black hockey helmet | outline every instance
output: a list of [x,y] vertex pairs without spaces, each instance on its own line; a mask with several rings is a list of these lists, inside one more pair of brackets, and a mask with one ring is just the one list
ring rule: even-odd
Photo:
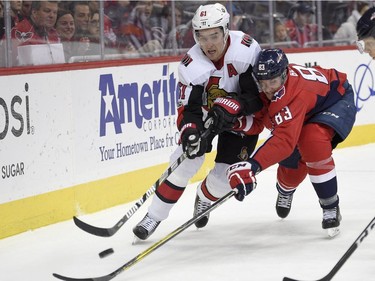
[[361,40],[364,38],[372,36],[375,37],[375,7],[372,7],[365,12],[358,21],[356,27],[358,39]]
[[258,80],[268,80],[283,75],[289,64],[288,60],[285,54],[281,49],[276,48],[274,49],[265,49],[261,50],[259,54],[253,69],[253,73]]

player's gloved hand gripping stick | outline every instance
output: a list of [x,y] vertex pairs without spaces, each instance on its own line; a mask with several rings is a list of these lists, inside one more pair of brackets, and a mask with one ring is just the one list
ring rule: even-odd
[[244,161],[233,164],[228,167],[226,173],[231,188],[237,190],[235,197],[237,200],[242,201],[244,200],[245,196],[249,195],[256,187],[257,185],[256,177],[255,176],[260,170],[259,164],[253,159],[249,159],[248,161]]
[[[75,225],[84,231],[97,236],[105,237],[109,237],[115,234],[132,216],[156,190],[180,164],[188,157],[187,152],[183,152],[177,160],[168,167],[157,181],[150,187],[127,213],[113,226],[108,228],[104,228],[91,225],[79,219],[75,215],[73,218]],[[212,119],[207,119],[205,122],[206,131],[200,135],[201,142],[206,140],[206,139],[211,132]]]

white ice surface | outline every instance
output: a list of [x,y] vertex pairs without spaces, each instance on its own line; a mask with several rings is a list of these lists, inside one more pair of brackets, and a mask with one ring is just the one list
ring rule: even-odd
[[[375,144],[335,150],[334,155],[338,175],[340,203],[342,215],[341,234],[333,239],[329,239],[321,227],[322,212],[314,191],[308,179],[303,182],[295,194],[291,213],[287,219],[282,220],[277,217],[274,206],[277,194],[275,187],[275,165],[258,175],[258,188],[241,203],[232,198],[212,212],[209,223],[206,228],[198,230],[192,226],[112,280],[122,281],[176,281],[193,281],[281,280],[285,276],[306,280],[318,280],[329,272],[375,215]],[[77,228],[71,220],[0,240],[0,281],[45,281],[58,280],[51,276],[53,272],[72,277],[96,277],[110,273],[130,260],[191,218],[196,184],[188,187],[181,199],[172,210],[169,218],[160,224],[159,228],[149,240],[133,245],[132,227],[145,215],[150,198],[114,236],[107,238],[97,237],[86,233]],[[334,277],[333,280],[367,281],[375,280],[375,231],[372,231]],[[103,227],[113,226],[133,204],[129,203],[89,215],[81,216],[82,220]],[[99,258],[98,253],[110,247],[114,249],[115,253],[103,259]]]

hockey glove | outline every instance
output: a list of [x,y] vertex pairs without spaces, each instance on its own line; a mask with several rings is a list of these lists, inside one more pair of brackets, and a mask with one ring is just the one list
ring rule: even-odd
[[207,140],[204,138],[202,138],[200,133],[197,127],[194,123],[188,123],[183,126],[180,133],[181,136],[180,139],[182,146],[183,150],[186,154],[189,159],[193,159],[200,156],[204,155],[207,149]]
[[232,189],[237,189],[237,193],[235,196],[236,200],[243,201],[245,197],[249,194],[255,189],[257,184],[255,176],[257,170],[259,166],[246,161],[242,161],[244,162],[239,162],[229,166],[226,172],[227,177],[230,185]]
[[241,106],[239,101],[233,98],[227,97],[228,98],[221,97],[215,99],[214,103],[208,114],[208,118],[213,118],[212,133],[218,134],[224,131],[231,130],[233,127],[241,110]]
[[242,116],[238,118],[237,119],[233,127],[233,130],[237,132],[241,132],[244,133],[248,132],[251,128],[253,123],[253,116],[251,115],[247,115],[249,116]]

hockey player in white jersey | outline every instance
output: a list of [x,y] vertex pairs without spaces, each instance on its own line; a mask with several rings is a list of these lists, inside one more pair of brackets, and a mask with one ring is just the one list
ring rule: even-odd
[[[192,20],[193,31],[196,43],[187,53],[182,60],[178,68],[180,92],[177,123],[180,134],[180,140],[181,144],[170,157],[171,164],[185,151],[188,158],[157,188],[155,195],[146,215],[133,229],[135,236],[143,240],[147,239],[155,230],[162,220],[167,218],[171,209],[181,196],[188,182],[200,168],[204,160],[204,154],[211,151],[213,138],[218,135],[217,153],[214,167],[203,181],[198,185],[194,209],[194,215],[200,213],[231,190],[225,175],[225,171],[231,164],[248,159],[254,149],[259,135],[246,135],[242,133],[251,127],[252,119],[251,115],[262,108],[257,86],[251,74],[253,65],[261,49],[258,43],[248,35],[240,31],[232,31],[228,29],[230,17],[224,6],[217,3],[209,5],[203,5],[198,8]],[[209,118],[213,121],[211,133],[207,138],[200,137],[205,130],[204,122]],[[208,215],[201,218],[195,225],[199,228],[204,227],[209,219]]]

